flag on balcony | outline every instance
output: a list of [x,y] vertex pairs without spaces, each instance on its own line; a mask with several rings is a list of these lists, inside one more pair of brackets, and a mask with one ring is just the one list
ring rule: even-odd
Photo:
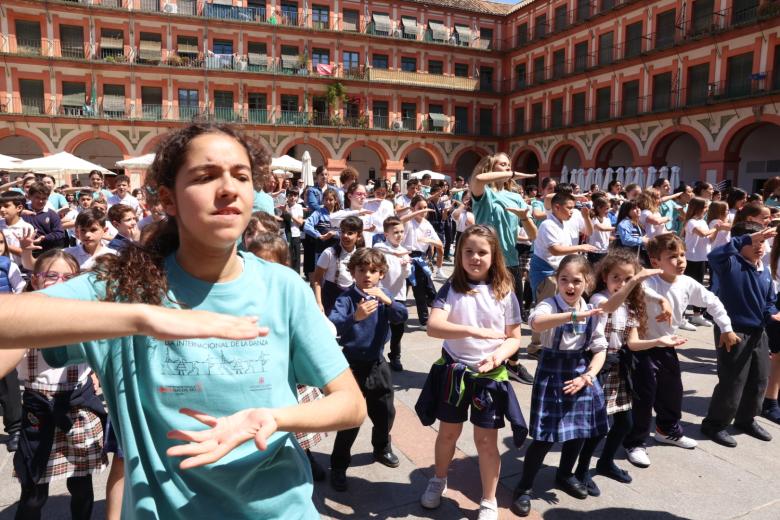
[[320,75],[329,75],[327,76],[333,75],[333,66],[330,64],[317,64],[316,69],[316,73]]
[[97,83],[94,77],[92,79],[90,98],[90,106],[91,112],[93,116],[97,114],[97,89],[96,87]]

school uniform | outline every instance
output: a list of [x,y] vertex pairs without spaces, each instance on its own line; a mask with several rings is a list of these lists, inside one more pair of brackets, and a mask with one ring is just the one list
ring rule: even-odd
[[[775,305],[776,295],[769,270],[761,261],[757,267],[742,256],[739,250],[752,243],[749,234],[730,239],[729,243],[712,251],[708,257],[713,274],[713,288],[722,301],[731,319],[733,330],[741,340],[728,351],[724,348],[717,348],[718,382],[714,389],[707,414],[701,425],[716,431],[722,430],[732,422],[738,425],[750,425],[760,412],[769,379],[770,365],[768,339],[765,330],[766,325],[778,311]],[[719,341],[720,330],[715,328],[715,342]]]
[[321,299],[325,314],[329,314],[335,304],[336,298],[344,292],[347,291],[354,281],[348,269],[349,261],[356,248],[349,252],[343,250],[340,243],[339,243],[323,251],[317,262],[317,267],[325,270],[321,285]]
[[[585,439],[605,434],[608,428],[607,417],[602,387],[596,378],[591,386],[586,386],[576,394],[568,395],[563,393],[564,382],[583,374],[587,369],[586,350],[596,353],[606,350],[607,344],[603,331],[597,319],[592,317],[578,327],[585,329],[578,332],[571,323],[543,331],[541,335],[543,349],[541,350],[533,387],[529,434],[535,440],[547,442],[564,442],[574,439]],[[539,303],[530,316],[529,323],[533,323],[536,316],[556,313],[569,312],[575,309],[564,302],[560,294]]]
[[419,321],[421,325],[427,324],[429,312],[428,308],[432,303],[436,295],[436,291],[431,278],[432,274],[427,261],[430,244],[424,240],[436,239],[437,235],[429,220],[423,219],[419,222],[413,218],[406,223],[404,238],[401,245],[410,252],[412,260],[412,271],[409,279],[415,300]]
[[[380,282],[380,287],[391,295],[393,300],[405,306],[407,297],[407,279],[410,275],[412,266],[411,262],[403,263],[402,258],[397,255],[407,251],[401,246],[396,248],[385,242],[379,242],[372,247],[383,253],[389,268]],[[390,324],[391,334],[389,359],[400,359],[401,353],[401,342],[405,329],[405,321]]]

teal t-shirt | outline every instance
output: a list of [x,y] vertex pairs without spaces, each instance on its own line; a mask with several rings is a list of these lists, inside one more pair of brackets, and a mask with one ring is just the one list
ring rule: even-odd
[[274,206],[274,201],[272,197],[268,194],[262,191],[255,191],[253,203],[253,212],[262,211],[267,213],[271,215],[275,215]]
[[506,265],[512,267],[519,265],[519,258],[515,246],[517,239],[519,221],[516,215],[507,211],[506,207],[522,209],[528,206],[520,195],[507,190],[495,191],[486,185],[484,194],[480,197],[472,196],[472,206],[476,224],[492,226],[497,232]]
[[51,192],[51,193],[48,199],[48,204],[52,209],[56,211],[69,206],[66,197],[59,193],[55,192]]
[[681,224],[677,219],[677,211],[678,205],[672,200],[668,200],[660,205],[659,210],[661,217],[670,217],[671,220],[664,225],[668,231],[678,232]]
[[[544,201],[537,198],[535,198],[531,201],[531,215],[535,211],[538,211],[544,213],[546,212]],[[534,218],[530,215],[532,219],[537,227],[538,228],[545,219],[538,219]]]
[[[288,267],[263,261],[243,253],[244,269],[238,280],[214,285],[197,279],[184,272],[171,254],[166,260],[170,299],[187,307],[236,315],[258,316],[260,325],[271,329],[268,336],[246,341],[211,339],[164,341],[142,336],[95,341],[47,350],[44,358],[55,367],[87,361],[100,378],[112,420],[125,455],[125,477],[123,518],[199,519],[320,518],[311,499],[313,490],[310,469],[305,455],[291,433],[277,432],[270,438],[268,450],[260,452],[250,440],[213,465],[187,470],[178,469],[179,459],[167,457],[166,449],[180,443],[166,439],[167,432],[173,429],[204,430],[206,426],[178,411],[185,406],[215,416],[225,416],[250,407],[283,407],[297,404],[296,383],[322,388],[349,367],[316,304],[310,288]],[[86,300],[99,300],[105,287],[89,273],[42,291],[49,296]]]

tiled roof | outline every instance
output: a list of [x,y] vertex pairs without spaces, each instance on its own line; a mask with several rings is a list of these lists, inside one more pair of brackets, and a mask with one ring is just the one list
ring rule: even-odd
[[508,14],[516,8],[515,4],[493,2],[482,0],[409,0],[410,2],[415,3],[438,7],[446,7],[487,14],[502,15]]

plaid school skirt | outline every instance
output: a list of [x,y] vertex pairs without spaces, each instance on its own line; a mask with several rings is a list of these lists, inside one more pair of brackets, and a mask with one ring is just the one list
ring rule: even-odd
[[570,395],[563,394],[563,387],[565,382],[586,372],[587,366],[583,351],[566,351],[542,349],[533,385],[529,432],[531,439],[548,442],[563,442],[574,439],[586,439],[606,434],[608,430],[608,422],[602,390],[598,380],[594,379],[593,386],[586,386],[576,394]]
[[[72,407],[67,414],[74,425],[67,433],[55,427],[54,438],[45,473],[37,483],[42,484],[73,477],[87,476],[105,470],[107,459],[103,451],[103,426],[100,417],[90,410],[76,407]],[[33,417],[27,418],[31,421],[37,420]],[[32,414],[25,409],[25,413]]]
[[[306,450],[309,449],[320,442],[326,435],[325,433],[313,432],[296,432],[295,437],[301,447]],[[324,396],[318,388],[301,385],[297,385],[297,395],[299,403],[304,403],[311,402],[320,399]]]

